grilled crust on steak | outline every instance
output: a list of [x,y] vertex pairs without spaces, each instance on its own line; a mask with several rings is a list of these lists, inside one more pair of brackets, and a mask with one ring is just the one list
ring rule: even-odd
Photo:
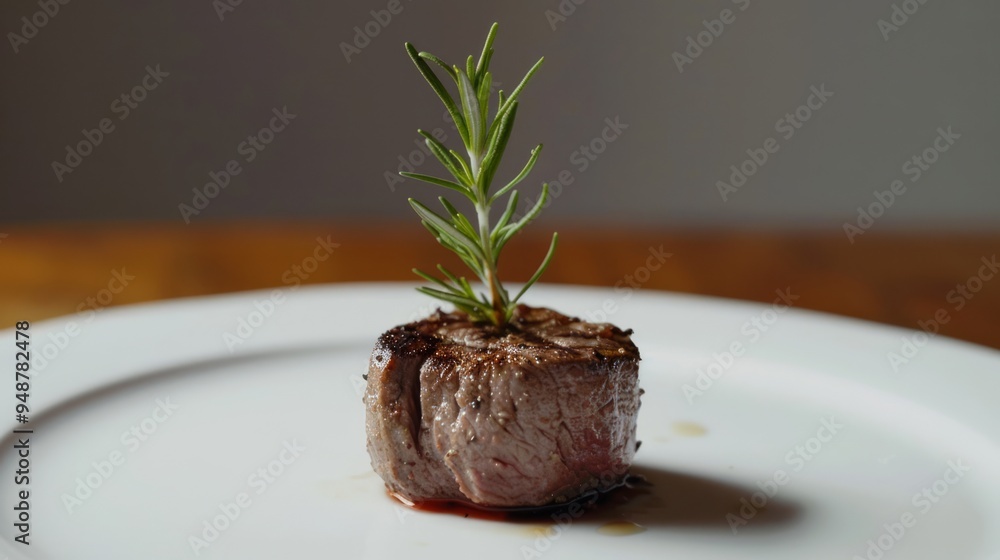
[[465,312],[437,313],[423,320],[392,328],[379,338],[370,359],[365,396],[367,443],[372,465],[390,491],[410,501],[455,500],[491,507],[533,507],[565,502],[592,490],[605,490],[619,484],[627,474],[636,449],[635,429],[641,391],[638,385],[639,352],[627,333],[610,324],[589,323],[546,309],[518,305],[506,330],[470,321]]

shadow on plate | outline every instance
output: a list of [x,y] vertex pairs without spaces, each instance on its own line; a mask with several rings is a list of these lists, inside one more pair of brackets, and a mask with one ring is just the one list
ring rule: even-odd
[[[632,474],[642,478],[646,482],[637,482],[609,494],[592,510],[581,516],[580,521],[603,523],[619,521],[630,522],[648,528],[684,527],[731,532],[734,526],[740,532],[758,529],[773,529],[795,524],[802,517],[802,506],[777,496],[758,507],[750,500],[758,488],[739,486],[713,479],[646,466],[633,466]],[[762,503],[758,495],[757,504]]]
[[738,486],[717,480],[645,466],[634,466],[626,485],[603,494],[586,494],[569,504],[539,508],[482,508],[452,501],[426,502],[415,505],[400,499],[404,503],[422,511],[501,522],[549,526],[575,524],[596,526],[601,533],[622,536],[663,528],[681,528],[731,532],[735,528],[738,532],[781,528],[793,525],[802,517],[802,507],[798,504],[776,496],[761,503],[762,492],[756,499],[759,506],[751,501],[758,488]]

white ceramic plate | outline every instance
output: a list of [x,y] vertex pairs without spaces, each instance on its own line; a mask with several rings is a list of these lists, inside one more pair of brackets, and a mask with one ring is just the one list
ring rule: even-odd
[[[610,321],[631,329],[643,355],[641,382],[646,391],[640,417],[636,469],[654,485],[628,503],[579,518],[512,523],[410,511],[387,497],[365,454],[360,378],[377,334],[429,311],[432,303],[408,287],[396,285],[343,285],[283,292],[276,305],[267,291],[135,306],[32,324],[33,377],[30,396],[30,547],[14,543],[15,440],[8,436],[2,447],[2,554],[15,559],[335,558],[340,559],[538,558],[833,559],[987,559],[1000,553],[1000,353],[944,338],[932,338],[895,372],[889,359],[914,332],[773,306],[658,293],[622,294],[607,290],[539,285],[528,299],[580,317],[611,308]],[[13,364],[14,333],[0,332],[6,364]],[[223,334],[249,336],[230,352]],[[13,420],[13,396],[4,401]],[[728,357],[735,344],[743,355]]]

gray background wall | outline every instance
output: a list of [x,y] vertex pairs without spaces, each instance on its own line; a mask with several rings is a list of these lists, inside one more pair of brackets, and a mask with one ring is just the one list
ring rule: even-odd
[[[545,66],[524,97],[509,155],[508,171],[520,166],[534,142],[547,145],[526,190],[569,170],[574,178],[546,213],[547,219],[672,226],[739,226],[840,228],[897,178],[908,188],[873,226],[885,230],[904,228],[995,229],[1000,221],[1000,200],[995,169],[1000,141],[1000,3],[989,0],[830,2],[791,0],[713,0],[697,2],[526,0],[499,2],[401,0],[402,10],[348,63],[341,49],[389,0],[294,3],[244,1],[220,18],[212,2],[69,2],[15,52],[10,39],[40,7],[36,1],[11,0],[0,7],[0,25],[8,39],[0,48],[3,72],[0,184],[0,221],[157,220],[183,222],[178,208],[233,158],[243,170],[192,222],[240,218],[314,218],[350,221],[409,217],[405,196],[437,193],[411,180],[389,188],[383,175],[414,149],[415,128],[441,128],[451,141],[458,137],[442,118],[442,110],[401,49],[405,39],[454,62],[478,50],[490,22],[500,21],[494,77],[509,89],[539,55],[546,55]],[[723,201],[716,184],[772,136],[780,148],[743,187]],[[251,163],[238,153],[239,143],[268,123],[273,108],[285,107],[297,117]],[[106,117],[115,127],[78,167],[58,181],[51,165]],[[961,136],[917,181],[902,169],[905,162],[931,145],[939,127],[950,127]],[[681,73],[673,56],[726,8],[736,17]],[[111,103],[141,82],[149,64],[170,74],[123,121]],[[607,117],[617,117],[629,127],[584,171],[572,152],[600,135]],[[788,140],[775,123],[807,101],[812,85],[835,94]],[[894,6],[916,12],[886,39],[878,20],[892,23]],[[553,22],[545,11],[562,7],[567,19]],[[432,161],[419,170],[437,172]]]

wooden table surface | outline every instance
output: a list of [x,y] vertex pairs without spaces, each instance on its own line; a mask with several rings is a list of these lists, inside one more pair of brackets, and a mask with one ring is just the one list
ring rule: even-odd
[[[945,335],[1000,349],[1000,273],[993,278],[1000,235],[888,235],[869,232],[850,243],[843,234],[632,230],[597,231],[562,226],[560,248],[543,282],[610,286],[627,280],[647,290],[667,290],[767,302],[774,301],[776,290],[791,289],[801,307],[912,328],[944,312],[950,320],[941,327]],[[71,226],[8,226],[0,230],[0,329],[20,320],[38,320],[138,302],[281,286],[296,278],[305,283],[414,280],[410,267],[432,268],[438,262],[458,266],[417,224],[356,227],[318,224],[241,223],[201,227],[158,225]],[[517,237],[505,252],[500,271],[508,281],[525,281],[544,254],[548,239],[538,227]],[[646,264],[658,264],[655,253],[671,254],[656,271]],[[325,261],[309,261],[312,254],[325,255],[324,245],[333,249]]]

